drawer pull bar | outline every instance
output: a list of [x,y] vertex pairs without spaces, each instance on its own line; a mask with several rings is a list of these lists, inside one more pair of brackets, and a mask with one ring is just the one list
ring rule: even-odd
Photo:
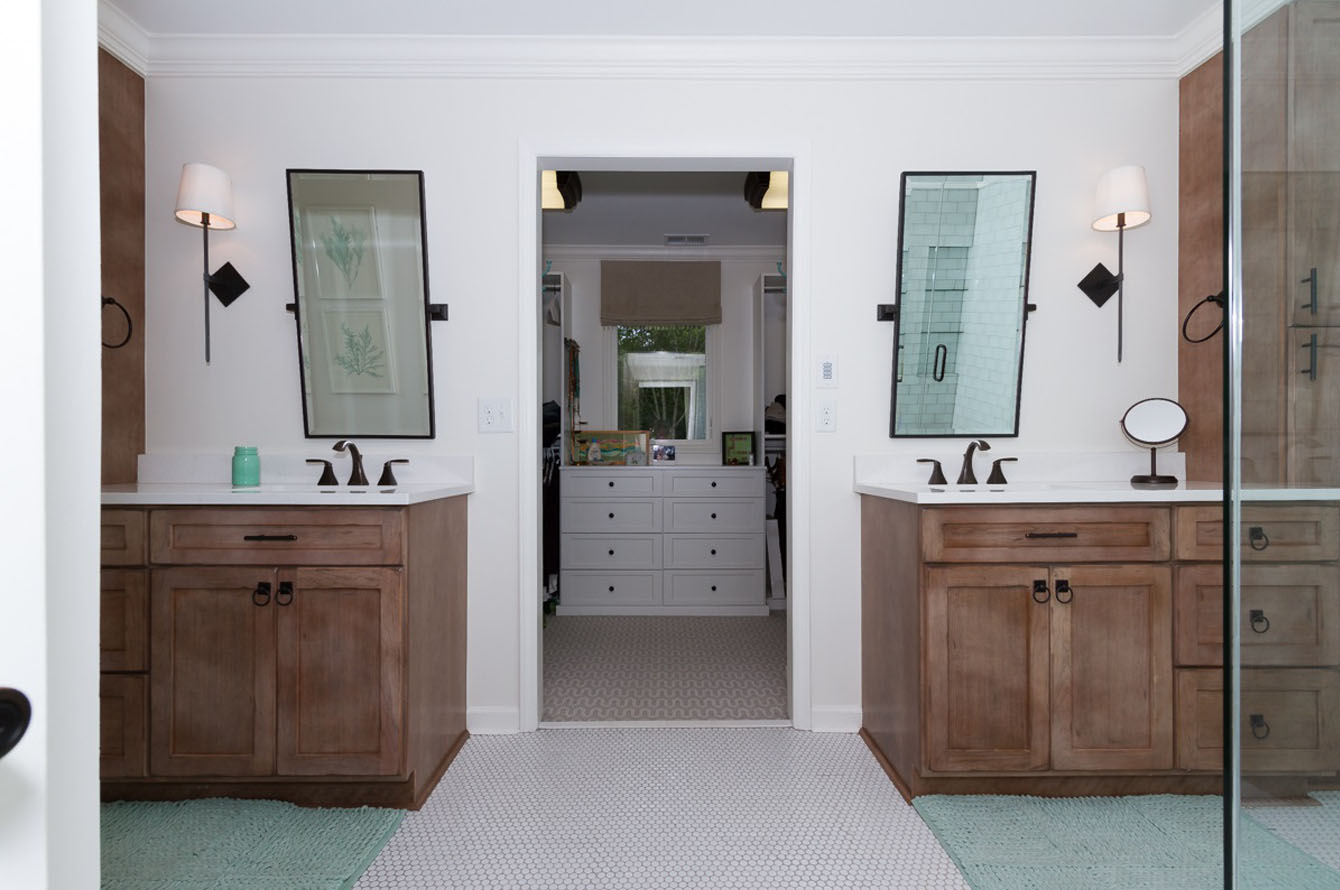
[[1050,593],[1046,579],[1036,579],[1033,583],[1032,599],[1039,604],[1045,604],[1050,598]]
[[1025,537],[1029,539],[1057,539],[1078,538],[1078,532],[1026,532]]
[[1262,634],[1266,633],[1270,628],[1270,621],[1265,615],[1263,610],[1258,609],[1254,609],[1249,612],[1250,618],[1250,627],[1255,633]]
[[278,606],[288,606],[294,601],[294,589],[293,582],[289,581],[284,581],[279,583],[279,587],[275,597],[275,601]]
[[269,534],[252,534],[250,535],[244,535],[243,540],[250,542],[290,542],[298,540],[297,535],[293,534],[285,534],[281,535]]
[[1058,579],[1056,583],[1055,598],[1057,603],[1062,604],[1068,604],[1073,601],[1074,594],[1069,582],[1067,579]]
[[1252,736],[1258,740],[1264,740],[1268,738],[1270,734],[1270,727],[1262,714],[1251,714],[1249,717],[1250,729]]
[[271,584],[268,582],[259,582],[256,586],[251,595],[251,599],[254,605],[258,607],[262,607],[269,604],[271,597]]
[[1265,551],[1270,545],[1270,540],[1263,527],[1259,526],[1250,526],[1248,532],[1250,548],[1255,551]]

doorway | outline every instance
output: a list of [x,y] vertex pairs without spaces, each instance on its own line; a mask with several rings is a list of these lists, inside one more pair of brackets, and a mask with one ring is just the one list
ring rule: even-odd
[[[790,456],[790,470],[779,473],[785,493],[780,501],[790,512],[789,543],[784,570],[779,557],[773,572],[785,574],[787,585],[786,610],[773,619],[773,627],[784,627],[785,645],[778,659],[787,668],[783,713],[789,715],[791,726],[809,729],[809,639],[807,570],[808,566],[808,533],[803,506],[808,493],[803,475],[794,471],[802,463],[809,439],[801,433],[806,407],[804,397],[792,384],[797,375],[794,370],[802,360],[800,353],[807,319],[801,285],[805,275],[804,178],[796,172],[804,172],[805,158],[796,152],[790,157],[755,155],[724,158],[699,156],[590,158],[522,151],[522,179],[523,187],[521,269],[535,269],[535,278],[523,281],[521,339],[522,381],[533,381],[532,386],[523,385],[518,407],[522,493],[522,553],[520,607],[521,729],[525,731],[537,728],[543,718],[546,626],[544,604],[550,597],[551,579],[545,572],[544,502],[545,466],[539,445],[544,424],[541,406],[545,400],[554,402],[554,383],[553,371],[545,372],[545,339],[548,335],[552,347],[555,332],[543,330],[568,311],[572,313],[572,282],[568,282],[568,296],[563,295],[565,266],[573,270],[582,264],[599,269],[599,250],[573,247],[555,253],[544,234],[539,207],[541,170],[580,170],[592,181],[619,179],[616,174],[678,175],[703,177],[708,174],[729,175],[743,183],[746,172],[779,168],[791,172],[791,206],[786,214],[783,245],[770,266],[755,276],[757,280],[749,288],[763,298],[765,271],[787,282],[789,334],[786,345],[791,355],[790,367],[784,372],[784,389],[790,403],[787,433],[779,435]],[[675,414],[672,435],[684,435],[692,428],[708,433],[699,440],[674,443],[687,450],[678,455],[671,473],[658,477],[663,480],[672,476],[695,477],[674,484],[711,486],[711,475],[721,476],[720,486],[731,470],[746,470],[733,478],[732,485],[750,475],[747,467],[722,467],[721,432],[748,431],[757,423],[754,458],[762,495],[774,491],[768,482],[765,489],[763,463],[768,458],[762,434],[765,404],[756,397],[765,389],[760,372],[755,383],[752,355],[743,362],[750,367],[748,391],[739,399],[749,417],[733,416],[721,406],[735,396],[722,397],[722,380],[730,376],[719,374],[714,386],[711,375],[693,385],[681,369],[675,371],[638,357],[629,362],[629,335],[621,346],[618,325],[594,325],[605,330],[593,334],[589,328],[582,336],[588,341],[597,338],[580,367],[582,409],[571,418],[563,404],[565,423],[577,427],[595,390],[599,390],[599,411],[588,411],[605,426],[616,429],[631,426],[650,428],[654,423],[638,419],[630,421],[628,411],[640,401],[645,405],[674,402],[666,415]],[[683,651],[682,640],[692,638],[711,650],[711,635],[692,630],[677,643],[672,640],[632,642],[632,648],[654,656],[657,645],[662,652]],[[716,355],[718,368],[722,366],[721,353],[735,351],[734,359],[739,362],[739,342],[723,338],[719,329],[714,337],[709,332],[701,352],[709,366]],[[622,259],[663,259],[672,246],[643,244],[634,249],[624,250]],[[726,598],[727,606],[708,609],[708,615],[697,618],[744,618],[747,612],[742,601]],[[566,616],[555,610],[549,620],[559,621],[582,614],[581,597],[568,597]],[[630,398],[621,400],[614,394],[621,368],[624,375],[634,377]],[[590,636],[574,635],[575,640],[554,636],[555,643],[577,650],[589,649]],[[762,622],[768,622],[767,592],[762,580],[766,571],[760,566],[758,595]],[[693,578],[678,578],[678,593],[670,598],[671,603],[695,602],[692,591],[682,586]],[[715,246],[710,244],[697,244],[691,251],[671,255],[672,259],[706,257]],[[615,609],[625,614],[602,616],[612,627],[639,616],[636,609]],[[661,620],[665,626],[656,629],[667,630],[674,621],[691,622],[689,615],[674,615],[672,609],[647,622]],[[558,445],[568,463],[573,440],[565,426]],[[749,329],[744,342],[752,342],[755,335],[752,301],[744,323]],[[548,271],[550,292],[546,301],[543,289],[534,286]],[[572,469],[607,474],[614,468],[586,466]],[[663,710],[643,719],[655,720],[676,719]],[[704,409],[710,413],[714,404],[721,413],[713,420],[703,420]],[[653,530],[629,528],[625,530],[633,539]],[[733,263],[742,259],[743,250],[725,251]],[[634,600],[644,604],[650,601],[645,591],[632,594]],[[691,232],[665,232],[660,235],[698,234]],[[565,373],[569,357],[565,349],[563,361]],[[644,352],[666,353],[671,350],[651,349]],[[739,386],[742,381],[734,380],[725,387]],[[618,414],[622,400],[624,413],[621,422]],[[655,528],[659,544],[665,537]],[[673,393],[674,399],[655,398]],[[578,581],[575,577],[569,579],[570,588]],[[739,202],[746,207],[742,189]],[[633,371],[640,368],[647,373],[639,375]],[[612,381],[607,391],[604,385],[606,379]],[[600,482],[607,487],[614,478]],[[665,504],[653,505],[664,512]],[[609,585],[604,585],[599,592],[606,593]],[[693,715],[680,718],[693,722]],[[630,539],[629,544],[647,544]],[[761,251],[754,250],[756,263]],[[598,353],[599,362],[590,361]],[[679,541],[680,546],[695,543]],[[589,290],[589,282],[580,283]],[[686,348],[680,354],[693,353]],[[531,366],[529,356],[536,356]],[[750,569],[735,574],[749,574]],[[733,423],[729,430],[722,425]],[[713,588],[716,597],[720,588]]]

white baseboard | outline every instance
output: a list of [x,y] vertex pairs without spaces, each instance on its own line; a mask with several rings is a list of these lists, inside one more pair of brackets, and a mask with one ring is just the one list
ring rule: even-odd
[[862,711],[860,707],[812,707],[811,712],[811,731],[818,732],[830,732],[855,733],[860,730],[862,723]]
[[481,706],[467,708],[467,728],[472,735],[517,734],[519,730],[519,711],[518,707],[500,706]]
[[697,617],[710,616],[745,616],[766,617],[770,611],[767,603],[757,605],[712,606],[708,605],[686,606],[587,605],[567,606],[560,604],[555,612],[560,616],[693,616]]

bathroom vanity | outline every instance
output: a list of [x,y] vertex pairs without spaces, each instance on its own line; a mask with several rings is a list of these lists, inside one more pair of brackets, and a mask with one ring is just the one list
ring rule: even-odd
[[102,774],[104,799],[177,799],[207,796],[266,797],[313,805],[420,806],[465,740],[466,592],[466,497],[469,486],[423,485],[318,491],[314,486],[265,486],[247,491],[220,486],[138,485],[105,489],[102,534]]
[[[1222,754],[1222,526],[1219,487],[1141,490],[1120,483],[961,490],[948,486],[857,484],[862,500],[863,736],[905,796],[933,793],[1109,794],[1177,792],[1218,793]],[[1332,497],[1282,509],[1268,501],[1301,493],[1262,492],[1262,502],[1244,505],[1243,534],[1259,546],[1243,551],[1243,771],[1278,778],[1336,774],[1340,766],[1340,509]],[[1282,564],[1293,584],[1279,585]]]

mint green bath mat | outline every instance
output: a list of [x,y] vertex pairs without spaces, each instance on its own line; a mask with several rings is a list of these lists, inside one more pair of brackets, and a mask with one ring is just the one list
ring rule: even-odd
[[[1021,796],[929,795],[915,798],[913,804],[975,890],[1222,890],[1222,800],[1215,796],[1158,795],[1122,797],[1044,798]],[[1340,874],[1277,837],[1246,816],[1241,827],[1242,862],[1239,885],[1243,890],[1340,890]]]
[[101,806],[102,890],[347,890],[357,881],[402,821],[403,810],[366,808],[348,809],[304,808],[276,801],[223,799],[174,802],[114,802]]

